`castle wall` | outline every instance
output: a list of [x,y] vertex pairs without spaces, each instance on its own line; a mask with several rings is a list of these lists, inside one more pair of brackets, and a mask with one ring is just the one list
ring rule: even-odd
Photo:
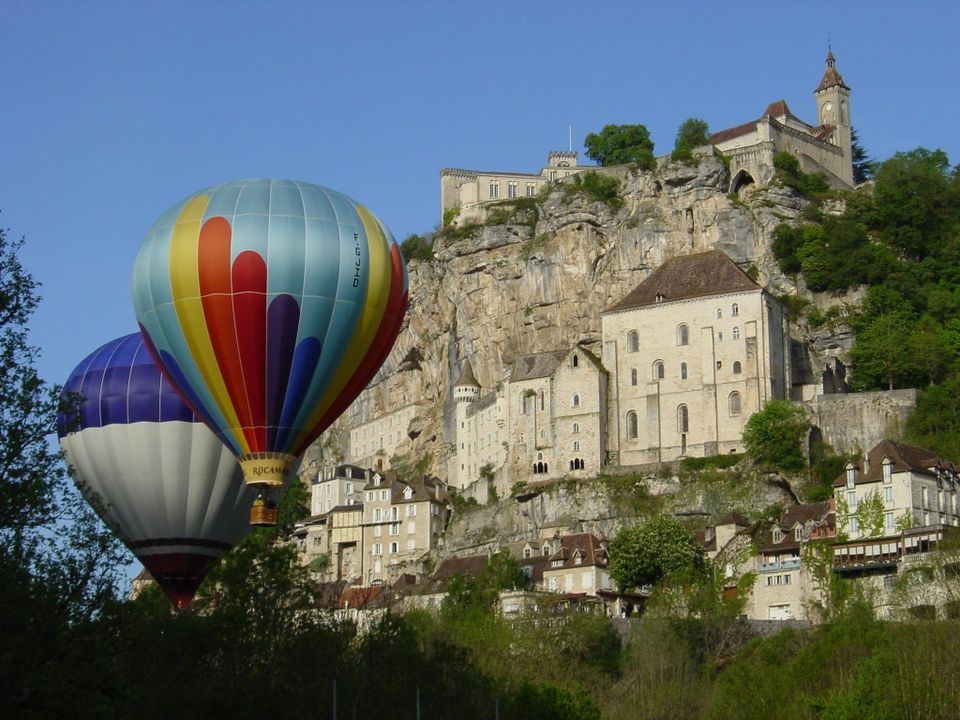
[[901,390],[825,395],[819,396],[809,403],[813,416],[813,421],[820,429],[825,440],[838,452],[863,451],[873,447],[883,439],[900,437],[908,416],[916,404],[916,389],[902,389]]

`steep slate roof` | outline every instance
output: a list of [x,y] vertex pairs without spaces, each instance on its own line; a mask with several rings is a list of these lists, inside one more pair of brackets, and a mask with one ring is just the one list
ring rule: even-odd
[[476,378],[469,359],[469,358],[464,360],[459,379],[454,384],[454,386],[471,386],[479,388],[481,386]]
[[[883,440],[868,452],[869,469],[864,473],[862,462],[857,461],[853,463],[859,471],[855,477],[855,484],[874,482],[882,480],[882,465],[884,458],[890,458],[893,472],[911,471],[931,475],[936,474],[937,467],[955,472],[957,468],[950,461],[946,460],[929,450],[889,440]],[[834,487],[844,486],[846,482],[845,470],[833,483]]]
[[641,307],[656,305],[658,295],[662,296],[661,302],[666,302],[762,289],[741,270],[726,254],[719,250],[712,250],[707,252],[673,258],[665,262],[657,268],[631,292],[620,301],[603,312],[612,312]]
[[566,356],[569,350],[560,350],[523,356],[516,361],[510,380],[513,382],[550,376]]
[[803,527],[810,521],[816,526],[826,524],[833,526],[833,512],[829,501],[796,505],[785,510],[779,521],[774,527],[780,529],[783,535],[779,543],[773,543],[773,528],[762,536],[759,551],[768,553],[799,549],[802,543],[796,540],[794,533],[794,528],[798,523]]
[[804,524],[810,521],[818,521],[823,519],[831,512],[829,500],[820,502],[802,504],[791,507],[784,512],[781,522],[782,527],[793,528],[797,523]]

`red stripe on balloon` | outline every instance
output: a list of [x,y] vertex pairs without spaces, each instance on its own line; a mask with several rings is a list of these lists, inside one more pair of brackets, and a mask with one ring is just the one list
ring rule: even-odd
[[222,378],[248,442],[252,444],[254,440],[247,429],[252,425],[251,413],[244,392],[244,375],[238,351],[237,326],[234,315],[230,270],[232,231],[229,223],[224,217],[213,217],[204,224],[200,232],[198,247],[198,262],[199,284],[206,327]]
[[391,258],[392,262],[390,290],[384,313],[374,339],[350,380],[318,422],[293,453],[299,455],[352,403],[373,377],[389,354],[400,331],[408,302],[408,293],[404,291],[404,264],[398,246],[394,243],[391,247]]
[[233,263],[233,310],[236,323],[239,354],[251,419],[245,432],[250,440],[250,452],[267,452],[265,387],[266,381],[267,310],[267,270],[265,260],[255,251],[244,251],[239,254]]
[[180,552],[144,556],[139,559],[157,582],[176,608],[181,609],[189,605],[203,580],[212,566],[216,563],[217,559],[208,555]]

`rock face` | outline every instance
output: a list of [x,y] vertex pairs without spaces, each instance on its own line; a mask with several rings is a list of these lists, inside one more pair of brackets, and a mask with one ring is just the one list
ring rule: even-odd
[[[615,210],[570,183],[559,186],[534,204],[526,199],[478,209],[472,217],[484,217],[485,222],[448,228],[435,239],[433,261],[410,261],[410,306],[401,335],[379,375],[338,422],[339,438],[312,449],[307,464],[335,458],[336,445],[347,441],[345,429],[416,401],[423,406],[399,450],[409,457],[432,456],[432,472],[444,477],[451,428],[444,427],[445,418],[452,417],[449,383],[460,375],[462,359],[468,356],[485,393],[495,388],[518,355],[567,348],[576,342],[600,355],[600,313],[621,298],[668,257],[719,248],[773,292],[796,292],[793,281],[783,276],[769,251],[773,229],[781,222],[797,219],[805,202],[787,188],[743,189],[738,196],[726,195],[730,174],[719,157],[705,156],[693,167],[662,159],[656,172],[634,171],[624,167],[597,170],[620,181],[624,205]],[[810,362],[812,373],[820,372],[815,359]]]

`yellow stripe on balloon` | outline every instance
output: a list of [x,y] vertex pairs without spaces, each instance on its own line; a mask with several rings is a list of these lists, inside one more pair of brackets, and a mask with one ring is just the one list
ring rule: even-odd
[[379,224],[365,207],[357,204],[356,208],[360,216],[366,235],[369,260],[369,271],[365,302],[361,314],[342,360],[317,407],[301,430],[293,447],[298,447],[306,438],[307,434],[315,427],[329,407],[336,399],[352,377],[358,365],[366,355],[376,335],[386,310],[391,284],[392,267],[389,246]]
[[228,429],[245,453],[250,450],[222,377],[209,336],[204,316],[199,282],[198,245],[203,216],[210,200],[206,195],[197,195],[186,204],[178,217],[172,232],[170,247],[170,280],[173,299],[181,329],[194,361],[206,385],[218,407],[229,425]]

